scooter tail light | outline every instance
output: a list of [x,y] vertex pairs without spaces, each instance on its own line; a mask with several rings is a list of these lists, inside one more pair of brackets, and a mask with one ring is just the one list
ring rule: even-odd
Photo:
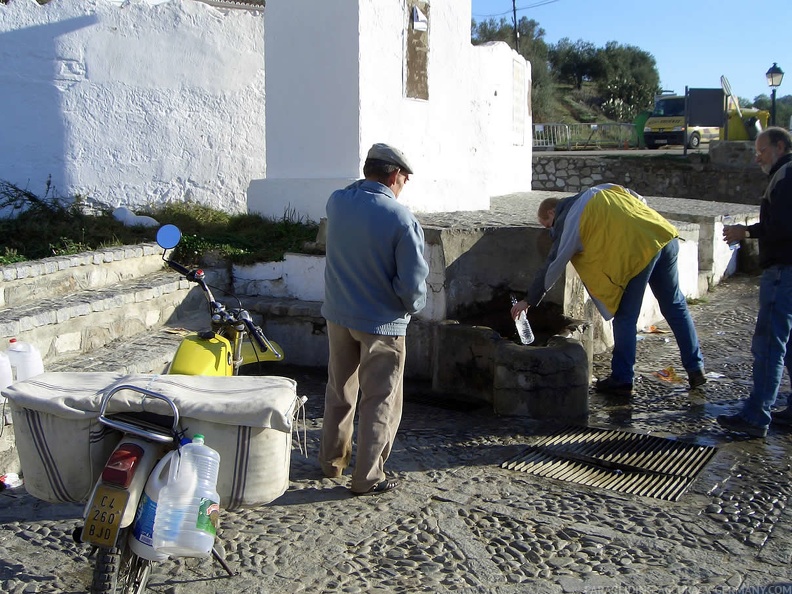
[[130,485],[138,465],[144,454],[143,448],[136,444],[132,443],[123,443],[116,448],[104,468],[101,477],[103,482],[126,488]]

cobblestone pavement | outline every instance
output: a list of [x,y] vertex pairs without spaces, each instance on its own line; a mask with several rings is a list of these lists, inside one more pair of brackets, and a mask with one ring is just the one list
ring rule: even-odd
[[[717,454],[679,501],[669,502],[573,484],[502,469],[499,464],[523,451],[532,436],[546,432],[548,428],[521,418],[497,417],[486,408],[438,402],[411,385],[399,436],[387,468],[403,480],[399,490],[379,497],[352,498],[347,488],[348,478],[322,479],[316,459],[321,424],[323,380],[320,372],[292,369],[300,393],[308,396],[306,432],[308,457],[292,452],[290,489],[273,503],[258,508],[222,513],[220,533],[228,562],[240,573],[231,579],[211,560],[181,559],[156,565],[149,591],[164,593],[356,593],[466,592],[519,593],[598,592],[791,592],[792,522],[790,457],[792,434],[772,429],[766,440],[737,440],[719,430],[715,415],[736,410],[735,401],[749,393],[751,368],[750,343],[757,303],[757,278],[740,276],[726,281],[692,307],[711,379],[702,389],[693,392],[658,379],[653,372],[679,364],[675,343],[668,333],[643,334],[639,344],[637,393],[631,401],[616,402],[592,393],[589,425],[652,433],[719,447]],[[44,504],[18,490],[0,493],[0,589],[4,592],[84,592],[92,574],[86,548],[71,541],[69,534],[79,524],[80,506]],[[607,374],[608,354],[596,357],[595,375]]]

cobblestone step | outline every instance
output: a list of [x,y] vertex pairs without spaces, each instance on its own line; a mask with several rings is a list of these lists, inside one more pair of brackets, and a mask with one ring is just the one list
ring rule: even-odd
[[46,367],[49,361],[71,355],[78,356],[92,352],[116,340],[131,337],[168,324],[178,324],[195,309],[194,301],[204,299],[197,288],[191,295],[192,284],[170,271],[164,269],[108,286],[77,291],[64,296],[49,296],[16,306],[3,308],[0,324],[0,344],[5,344],[11,336],[35,344],[41,352]]
[[0,278],[3,282],[0,286],[0,307],[17,307],[26,303],[36,302],[45,297],[49,298],[73,293],[76,291],[115,286],[120,282],[163,269],[162,250],[155,243],[122,246],[67,256],[58,256],[8,265],[0,267]]

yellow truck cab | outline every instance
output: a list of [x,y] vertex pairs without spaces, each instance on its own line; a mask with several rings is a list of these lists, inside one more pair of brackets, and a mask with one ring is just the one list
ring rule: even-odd
[[696,149],[702,142],[719,139],[720,127],[707,127],[691,126],[689,130],[685,130],[685,95],[668,95],[664,94],[656,97],[654,109],[644,125],[644,140],[647,148],[652,149],[667,145],[686,145],[690,148]]

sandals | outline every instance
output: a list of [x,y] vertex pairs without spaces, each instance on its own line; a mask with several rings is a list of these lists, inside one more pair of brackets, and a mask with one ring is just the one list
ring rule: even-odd
[[367,491],[363,492],[358,492],[352,491],[353,496],[361,496],[376,495],[388,492],[398,487],[399,484],[398,481],[386,479],[376,484]]

